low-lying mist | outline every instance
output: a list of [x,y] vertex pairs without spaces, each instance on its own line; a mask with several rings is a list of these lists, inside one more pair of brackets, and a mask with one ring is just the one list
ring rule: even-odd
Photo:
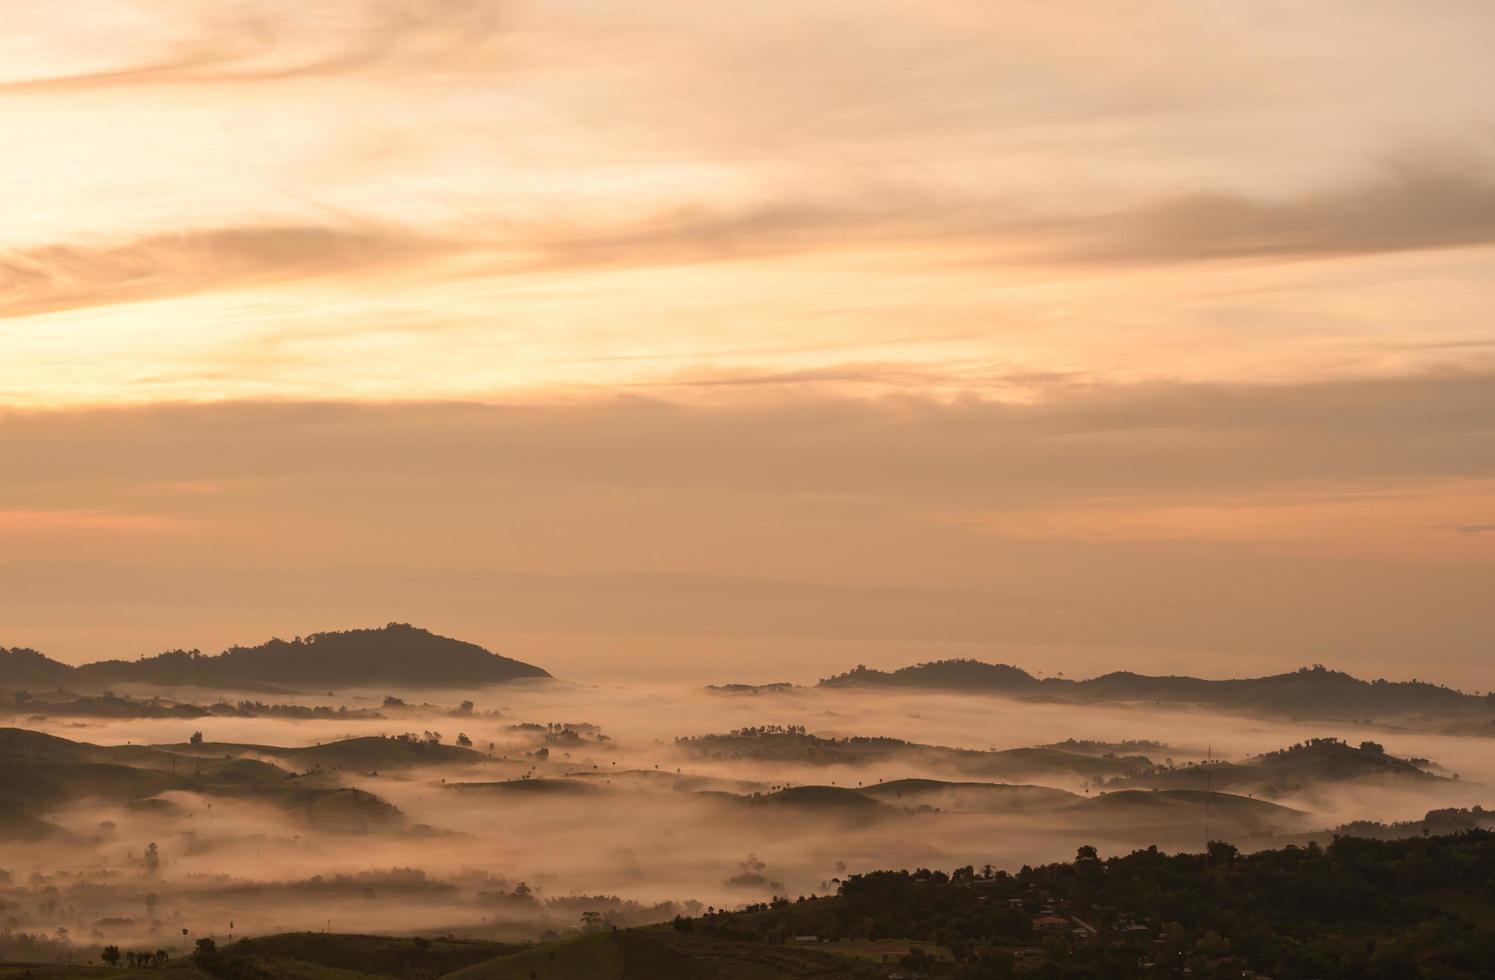
[[[17,932],[176,948],[198,936],[299,930],[435,932],[518,939],[574,929],[585,911],[621,925],[668,919],[681,911],[832,891],[847,873],[892,867],[1018,866],[1071,857],[1081,843],[1112,853],[1147,846],[1196,850],[1212,837],[1251,847],[1312,839],[1350,821],[1418,821],[1431,809],[1485,804],[1495,767],[1488,741],[1342,724],[1273,722],[1188,709],[1114,705],[1082,707],[953,694],[830,689],[732,695],[664,685],[585,686],[556,682],[523,682],[469,691],[357,690],[255,699],[334,709],[329,717],[296,718],[265,712],[195,718],[63,717],[16,706],[8,725],[101,747],[98,751],[31,743],[12,751],[1,862],[4,924]],[[1344,740],[1260,764],[1251,758],[1327,736]],[[212,705],[220,692],[173,690],[176,699]],[[1377,763],[1382,752],[1397,764],[1352,771],[1334,760]]]

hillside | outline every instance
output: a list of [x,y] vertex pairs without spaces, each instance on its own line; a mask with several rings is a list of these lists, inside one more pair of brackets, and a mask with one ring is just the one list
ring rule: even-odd
[[107,660],[72,668],[30,650],[0,650],[0,687],[22,690],[63,687],[97,692],[113,685],[190,685],[228,690],[317,689],[356,686],[450,687],[487,684],[551,676],[541,668],[490,652],[474,644],[444,637],[410,625],[392,623],[382,628],[320,633],[287,641],[276,638],[254,647],[235,647],[213,656],[194,651],[177,650],[135,660]]
[[[138,745],[101,746],[18,729],[0,729],[0,812],[49,812],[83,800],[169,809],[175,806],[156,797],[171,791],[186,791],[217,799],[269,805],[306,824],[341,833],[366,833],[404,827],[404,813],[377,796],[343,784],[338,768],[362,772],[446,763],[467,764],[484,762],[485,756],[468,749],[407,738],[355,738],[307,748],[296,748],[204,742],[160,746]],[[21,839],[50,832],[49,826],[15,819],[0,825],[0,838]]]
[[37,651],[25,648],[0,648],[0,685],[21,688],[51,688],[63,685],[73,677],[75,668],[49,658]]
[[887,803],[907,808],[929,806],[937,809],[1013,813],[1050,810],[1079,802],[1081,797],[1063,790],[1033,785],[975,782],[961,782],[910,778],[889,781],[862,788],[859,792]]
[[1151,676],[1122,671],[1080,681],[1055,676],[1040,679],[1017,667],[969,660],[949,660],[918,664],[888,672],[859,666],[850,671],[820,680],[819,686],[917,689],[999,694],[1080,703],[1113,701],[1188,704],[1265,715],[1322,718],[1374,718],[1430,716],[1444,720],[1495,717],[1495,695],[1478,696],[1421,681],[1393,682],[1382,679],[1367,681],[1319,666],[1259,678],[1210,680],[1186,676]]
[[[1418,978],[1486,978],[1495,952],[1495,892],[1495,834],[1477,830],[1453,836],[1412,838],[1388,843],[1344,836],[1327,845],[1241,853],[1227,843],[1212,842],[1205,853],[1166,854],[1155,847],[1105,859],[1092,847],[1080,847],[1074,861],[1005,872],[983,869],[879,871],[847,877],[833,897],[765,904],[678,921],[675,929],[742,943],[772,944],[793,936],[817,936],[820,949],[891,948],[904,975],[982,978],[1027,975],[1058,978],[1229,977]],[[921,941],[949,951],[941,961],[915,946]]]
[[847,980],[878,975],[857,962],[804,947],[739,942],[657,929],[634,930],[600,933],[561,943],[550,944],[469,967],[449,975],[450,980],[530,980],[541,977],[551,980],[765,980],[791,980],[796,977],[817,980]]
[[[984,869],[876,871],[845,877],[833,895],[757,903],[735,911],[713,910],[658,926],[612,929],[604,923],[587,933],[528,946],[459,939],[308,933],[273,935],[218,946],[205,939],[199,955],[169,964],[163,975],[226,980],[389,980],[858,980],[894,976],[983,980],[1017,973],[1068,980],[1188,976],[1210,977],[1485,978],[1494,957],[1495,833],[1474,830],[1450,836],[1420,836],[1389,842],[1340,836],[1327,846],[1288,847],[1247,854],[1216,840],[1202,853],[1167,853],[1154,847],[1111,857],[1082,846],[1073,861],[1025,867],[1014,873]],[[37,967],[23,975],[54,980],[114,976],[162,976],[93,966]]]
[[676,739],[676,746],[689,754],[715,759],[738,759],[819,765],[886,765],[1002,780],[1025,780],[1040,777],[1092,780],[1120,776],[1153,768],[1153,762],[1145,756],[1098,756],[1049,747],[1030,747],[999,750],[979,750],[915,743],[888,737],[858,736],[835,738],[812,735],[799,726],[764,726]]
[[1209,827],[1212,834],[1227,839],[1240,840],[1305,829],[1313,825],[1313,818],[1304,812],[1269,802],[1226,793],[1188,790],[1123,790],[1101,794],[1082,801],[1069,808],[1064,815],[1073,825],[1094,827],[1097,834],[1113,832],[1124,824],[1132,833],[1151,831],[1156,839],[1190,835],[1195,828]]
[[1235,791],[1277,796],[1300,792],[1309,788],[1343,783],[1371,781],[1423,785],[1452,782],[1448,778],[1429,772],[1414,762],[1388,754],[1378,743],[1367,742],[1355,747],[1335,738],[1317,738],[1238,762],[1219,762],[1172,767],[1161,766],[1108,780],[1105,784],[1112,787]]

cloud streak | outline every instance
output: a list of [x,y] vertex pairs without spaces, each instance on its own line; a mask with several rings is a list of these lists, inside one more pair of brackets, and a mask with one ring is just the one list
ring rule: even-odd
[[500,0],[424,0],[418,4],[394,0],[357,0],[351,3],[289,5],[257,2],[228,14],[217,12],[204,17],[201,6],[189,4],[163,18],[162,28],[174,31],[176,19],[196,21],[190,37],[170,42],[167,54],[136,63],[75,73],[43,75],[0,82],[0,94],[87,92],[131,86],[194,85],[286,81],[332,77],[391,63],[404,63],[405,67],[452,67],[487,50],[499,35],[506,4]]
[[1207,260],[1262,261],[1344,257],[1392,252],[1495,245],[1495,181],[1480,172],[1404,167],[1379,180],[1288,200],[1266,201],[1225,193],[1191,195],[1111,214],[1067,216],[1025,214],[1011,204],[960,200],[912,187],[861,189],[852,195],[788,200],[735,210],[690,205],[623,222],[519,223],[473,215],[463,227],[497,229],[474,233],[407,229],[365,222],[334,226],[315,224],[249,225],[154,234],[115,244],[59,243],[11,252],[0,258],[0,315],[14,316],[175,296],[258,283],[417,265],[442,255],[473,256],[463,275],[479,277],[551,276],[613,268],[654,268],[878,248],[915,247],[929,250],[930,260],[959,265],[989,263],[1085,266],[1100,263],[1164,265]]
[[95,245],[57,244],[0,255],[0,317],[22,317],[62,310],[137,302],[265,283],[368,270],[424,260],[454,246],[400,230],[370,226],[277,225],[232,227],[150,235],[115,244]]

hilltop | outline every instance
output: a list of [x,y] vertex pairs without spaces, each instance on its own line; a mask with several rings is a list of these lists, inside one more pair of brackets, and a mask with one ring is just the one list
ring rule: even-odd
[[1296,793],[1313,786],[1367,781],[1411,783],[1416,785],[1447,784],[1453,780],[1427,770],[1428,760],[1408,760],[1390,754],[1377,742],[1363,742],[1356,747],[1336,738],[1315,738],[1238,762],[1215,762],[1172,766],[1164,765],[1113,779],[1104,784],[1116,788],[1135,788],[1249,791],[1274,796]]
[[817,765],[887,765],[916,770],[931,769],[962,775],[1010,780],[1042,777],[1090,780],[1120,776],[1152,769],[1155,763],[1145,756],[1098,756],[1049,747],[1029,747],[998,750],[981,750],[916,743],[888,737],[862,736],[831,738],[808,733],[803,727],[770,725],[732,730],[727,733],[682,737],[675,740],[678,748],[695,756],[714,759],[737,759]]
[[1364,680],[1318,665],[1287,673],[1256,678],[1212,680],[1186,676],[1151,676],[1121,670],[1081,681],[1057,677],[1039,678],[1015,666],[960,659],[922,663],[887,672],[860,665],[847,672],[820,680],[817,686],[940,690],[991,694],[1074,703],[1133,702],[1186,704],[1254,714],[1320,718],[1375,718],[1430,716],[1445,720],[1495,718],[1495,693],[1481,696],[1422,681]]
[[297,689],[399,684],[417,687],[468,686],[551,676],[541,668],[491,652],[475,644],[438,635],[408,624],[392,623],[382,628],[317,633],[287,641],[275,638],[253,647],[234,647],[212,656],[196,650],[176,650],[133,660],[108,660],[72,667],[28,649],[0,650],[0,687],[17,689],[62,688],[96,691],[115,685],[187,685],[233,690]]

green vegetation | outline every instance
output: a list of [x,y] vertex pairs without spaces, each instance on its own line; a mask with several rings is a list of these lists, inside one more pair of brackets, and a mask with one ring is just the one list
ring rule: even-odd
[[734,912],[712,910],[662,926],[612,930],[598,916],[584,917],[584,935],[524,947],[464,939],[298,933],[243,940],[223,947],[202,939],[194,956],[140,968],[137,953],[106,947],[100,965],[0,967],[0,980],[24,975],[43,980],[122,976],[203,980],[735,980],[845,980],[886,976],[893,970],[920,977],[979,980],[1022,974],[1043,978],[1197,977],[1206,980],[1260,976],[1333,980],[1422,980],[1487,977],[1495,955],[1495,832],[1471,832],[1385,841],[1340,836],[1328,847],[1291,847],[1245,855],[1226,843],[1212,843],[1204,854],[1164,854],[1153,848],[1102,860],[1093,847],[1081,847],[1075,861],[1020,870],[886,871],[850,876],[833,896],[776,900]]
[[489,942],[448,938],[398,937],[317,933],[291,933],[239,941],[225,949],[234,957],[250,961],[265,960],[295,961],[327,968],[413,980],[443,976],[471,965],[520,951],[523,947]]
[[1239,977],[1257,972],[1276,977],[1381,978],[1488,977],[1495,950],[1490,912],[1495,910],[1495,833],[1477,830],[1460,835],[1381,841],[1341,836],[1327,848],[1310,845],[1244,855],[1228,844],[1212,843],[1205,854],[1165,855],[1154,848],[1104,860],[1086,846],[1073,862],[1023,869],[1016,875],[967,867],[956,871],[878,872],[850,877],[832,898],[776,902],[737,913],[719,912],[675,923],[678,929],[743,942],[784,943],[795,937],[936,942],[952,951],[948,966],[911,953],[909,963],[922,972],[965,980],[1008,976],[1021,964],[1042,969],[1041,977],[1114,978],[1153,976]]

